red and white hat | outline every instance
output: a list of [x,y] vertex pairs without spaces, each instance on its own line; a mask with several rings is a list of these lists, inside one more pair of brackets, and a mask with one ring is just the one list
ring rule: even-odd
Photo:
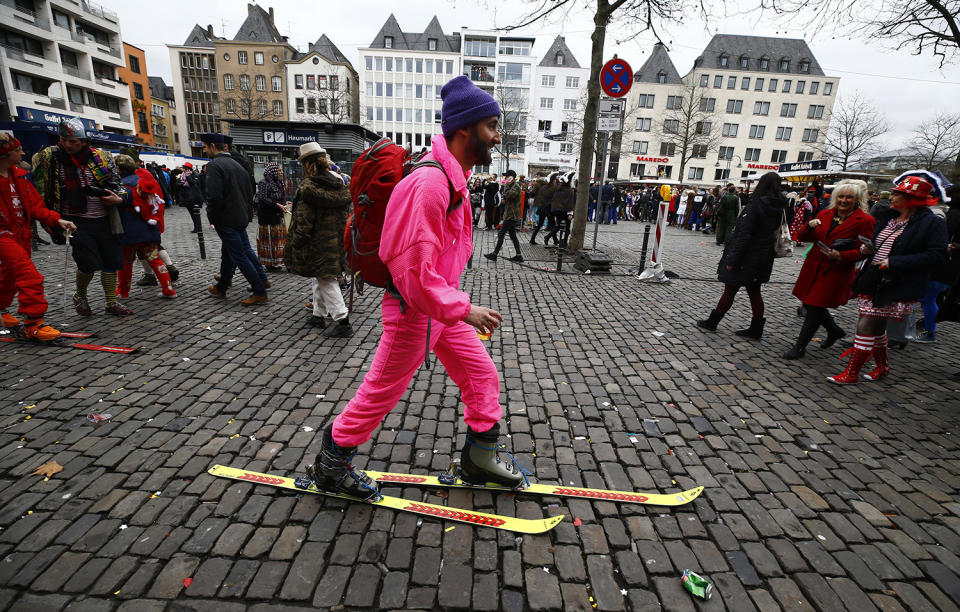
[[949,203],[950,199],[946,194],[947,183],[941,174],[923,170],[914,170],[902,174],[894,180],[895,186],[891,191],[900,193],[911,199],[910,204],[914,206],[931,206],[936,204],[938,200]]

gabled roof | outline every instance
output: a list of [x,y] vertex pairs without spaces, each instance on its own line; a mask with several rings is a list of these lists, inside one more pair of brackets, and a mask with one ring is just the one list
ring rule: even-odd
[[664,76],[664,83],[669,84],[682,84],[682,81],[676,68],[669,56],[663,43],[658,42],[654,46],[649,58],[646,61],[634,74],[634,82],[653,83],[659,83],[661,72]]
[[[720,67],[720,57],[725,54],[729,59],[726,69],[756,71],[760,71],[760,59],[766,57],[770,62],[768,72],[775,73],[780,72],[778,64],[781,59],[790,59],[789,74],[824,76],[823,71],[805,40],[773,37],[717,34],[710,41],[701,55],[694,63],[694,68],[714,69]],[[800,72],[799,66],[801,61],[810,61],[809,72]],[[740,68],[740,57],[748,58],[748,68]]]
[[162,77],[154,76],[148,76],[148,81],[151,98],[165,100],[174,100],[174,95],[173,88],[167,84]]
[[197,24],[196,24],[191,31],[184,43],[184,46],[205,47],[214,47],[214,41],[223,39],[212,34],[212,28],[209,27],[206,29]]
[[326,34],[322,34],[318,40],[310,46],[308,52],[315,51],[331,62],[337,62],[345,64],[353,71],[353,66],[347,58]]
[[248,3],[248,15],[233,39],[235,41],[265,42],[282,43],[286,42],[286,38],[279,33],[273,22],[272,7],[269,13],[258,5]]
[[[548,50],[544,55],[542,60],[538,65],[542,67],[575,68],[581,68],[575,57],[566,44],[564,36],[557,36]],[[557,64],[557,54],[563,54],[563,64]]]
[[392,38],[392,48],[400,50],[416,50],[429,51],[429,40],[433,39],[437,41],[435,50],[439,52],[460,52],[460,34],[447,35],[444,33],[437,17],[433,16],[423,33],[406,33],[402,31],[394,15],[391,13],[371,44],[369,48],[386,48],[385,38]]

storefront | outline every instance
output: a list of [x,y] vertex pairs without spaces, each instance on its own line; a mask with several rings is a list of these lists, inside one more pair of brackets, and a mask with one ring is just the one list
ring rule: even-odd
[[[72,116],[53,112],[47,110],[30,108],[19,106],[18,111],[18,120],[12,121],[0,122],[0,130],[11,133],[21,141],[27,159],[37,152],[46,147],[57,143],[59,139],[58,126],[62,120],[72,118]],[[98,130],[93,120],[80,117],[92,146],[115,152],[122,148],[143,146],[137,144],[135,137]]]
[[231,120],[229,134],[234,138],[231,148],[239,151],[253,164],[255,177],[260,181],[266,164],[273,161],[280,162],[286,177],[298,180],[301,176],[301,169],[297,159],[299,147],[303,144],[316,141],[327,151],[329,158],[348,174],[354,162],[364,150],[376,142],[381,137],[370,130],[355,124],[345,124],[306,122]]

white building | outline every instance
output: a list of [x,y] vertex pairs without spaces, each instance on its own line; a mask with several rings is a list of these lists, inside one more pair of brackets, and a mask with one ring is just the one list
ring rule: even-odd
[[580,136],[580,129],[590,68],[582,68],[565,43],[564,36],[557,36],[536,67],[529,125],[531,136],[526,143],[527,173],[531,176],[557,171],[576,170],[578,165]]
[[0,80],[2,84],[2,119],[52,125],[64,116],[79,117],[95,124],[98,129],[108,133],[130,135],[134,132],[128,86],[118,80],[116,68],[124,66],[120,28],[117,15],[91,2],[72,0],[34,0],[30,2],[4,0],[0,6],[0,18],[3,22],[0,32]]
[[403,32],[392,13],[369,46],[359,49],[360,59],[359,71],[361,124],[372,131],[390,138],[399,144],[417,148],[430,146],[430,137],[440,132],[441,106],[440,91],[445,83],[461,72],[460,38],[459,34],[445,35],[435,15],[422,33]]
[[[819,158],[837,91],[839,78],[825,75],[805,40],[720,34],[714,36],[689,72],[681,78],[662,44],[658,43],[648,59],[634,74],[634,83],[627,97],[628,117],[622,139],[617,175],[618,179],[662,178],[685,182],[708,184],[778,169],[780,163],[806,161]],[[715,146],[696,149],[686,164],[683,176],[679,176],[680,157],[675,145],[665,141],[663,132],[672,128],[664,123],[684,97],[688,86],[695,88],[694,93],[702,108],[713,113],[712,119],[697,127],[714,135]]]
[[310,44],[307,52],[285,63],[290,121],[311,121],[341,123],[359,123],[359,75],[349,61],[330,39],[324,34],[314,43]]

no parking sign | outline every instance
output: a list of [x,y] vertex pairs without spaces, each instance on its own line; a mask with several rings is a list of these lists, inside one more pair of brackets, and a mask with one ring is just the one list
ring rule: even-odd
[[631,87],[633,79],[633,73],[629,64],[625,61],[614,56],[614,58],[605,63],[600,74],[600,81],[601,87],[606,95],[615,98],[619,98],[625,96]]

